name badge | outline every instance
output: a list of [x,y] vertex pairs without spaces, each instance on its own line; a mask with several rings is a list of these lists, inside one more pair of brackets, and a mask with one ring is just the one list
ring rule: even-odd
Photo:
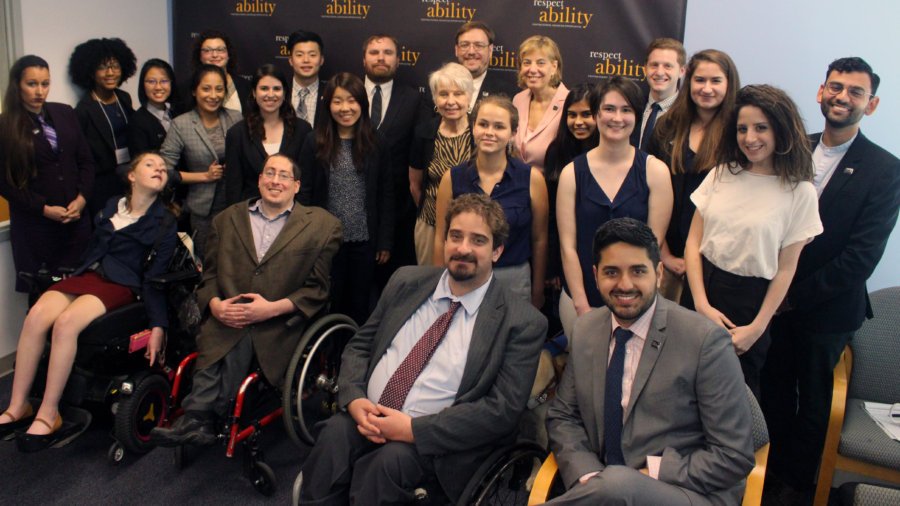
[[117,165],[121,165],[130,162],[130,154],[128,148],[120,148],[115,150],[116,160]]

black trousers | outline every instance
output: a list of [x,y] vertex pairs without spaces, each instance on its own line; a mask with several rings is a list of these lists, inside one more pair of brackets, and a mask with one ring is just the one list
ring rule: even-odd
[[827,430],[833,386],[833,371],[845,346],[849,343],[855,331],[830,333],[812,331],[807,324],[788,311],[774,318],[772,324],[772,343],[762,375],[763,409],[772,443],[768,469],[786,483],[801,492],[810,491],[814,484]]
[[[769,285],[769,280],[762,278],[742,276],[730,273],[717,267],[705,258],[703,258],[704,285],[709,303],[726,316],[737,326],[748,325],[754,320],[761,306]],[[741,366],[745,381],[759,401],[761,395],[760,376],[771,341],[769,326],[749,350],[739,356]]]
[[413,444],[394,442],[376,444],[369,441],[358,432],[356,423],[348,413],[340,412],[323,422],[316,443],[302,466],[303,480],[301,491],[301,505],[368,505],[407,504],[415,501],[414,490],[433,474],[432,459],[419,455]]
[[376,253],[373,242],[369,241],[344,242],[335,256],[332,263],[332,280],[331,289],[332,311],[348,315],[359,325],[364,325],[371,312],[371,303],[374,286],[375,258]]

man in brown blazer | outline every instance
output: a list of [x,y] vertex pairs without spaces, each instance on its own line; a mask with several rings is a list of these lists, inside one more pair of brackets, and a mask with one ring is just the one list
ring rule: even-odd
[[[266,378],[276,386],[280,383],[305,324],[323,308],[328,299],[331,262],[340,245],[342,230],[339,220],[320,208],[303,206],[294,201],[301,185],[298,166],[288,157],[277,154],[267,157],[258,182],[261,198],[235,204],[223,211],[213,220],[206,251],[203,276],[198,292],[198,304],[206,316],[197,339],[199,355],[191,391],[181,404],[186,413],[170,428],[156,428],[151,433],[151,441],[162,446],[189,444],[212,444],[215,440],[215,418],[225,414],[255,354]],[[298,316],[303,324],[287,327],[287,321]]]

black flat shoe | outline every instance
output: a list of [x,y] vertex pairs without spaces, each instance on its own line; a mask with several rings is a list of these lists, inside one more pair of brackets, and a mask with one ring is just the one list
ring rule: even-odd
[[58,432],[63,425],[62,416],[58,414],[56,419],[53,425],[41,418],[35,418],[33,422],[38,422],[44,425],[50,429],[49,434],[41,435],[29,434],[25,432],[19,434],[16,439],[16,443],[19,451],[25,453],[34,453],[45,449],[58,442]]
[[16,431],[24,427],[30,426],[34,419],[34,413],[32,405],[29,402],[26,406],[25,413],[19,417],[15,417],[7,410],[0,416],[5,415],[9,417],[11,421],[0,425],[0,440],[10,440],[14,438]]

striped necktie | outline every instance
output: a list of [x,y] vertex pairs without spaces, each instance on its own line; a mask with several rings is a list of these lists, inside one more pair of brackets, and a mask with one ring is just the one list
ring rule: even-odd
[[54,152],[58,152],[59,148],[58,143],[58,139],[56,130],[45,120],[41,114],[37,115],[37,120],[41,127],[46,138]]

